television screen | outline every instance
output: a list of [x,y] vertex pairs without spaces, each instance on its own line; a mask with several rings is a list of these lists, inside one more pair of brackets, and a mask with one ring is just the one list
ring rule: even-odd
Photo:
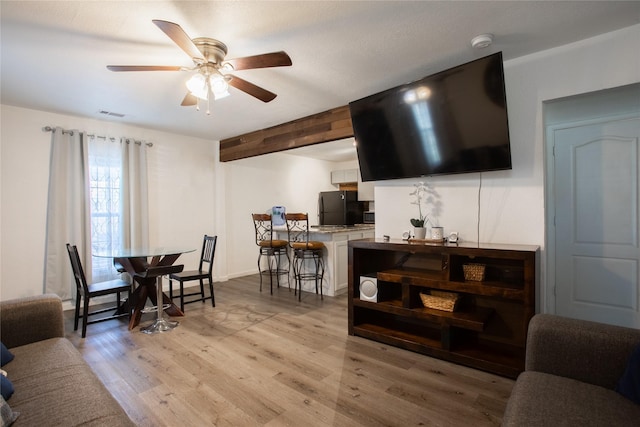
[[496,170],[511,169],[511,160],[502,54],[497,53],[382,92],[349,103],[362,180],[369,181]]

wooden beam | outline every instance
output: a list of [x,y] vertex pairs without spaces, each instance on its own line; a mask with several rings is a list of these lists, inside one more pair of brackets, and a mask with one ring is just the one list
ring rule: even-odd
[[347,105],[271,127],[226,139],[220,141],[220,160],[224,162],[270,153],[326,142],[352,137],[353,131],[349,107]]

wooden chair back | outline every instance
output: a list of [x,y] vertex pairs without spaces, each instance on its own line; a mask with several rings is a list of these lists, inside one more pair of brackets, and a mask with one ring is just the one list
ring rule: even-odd
[[199,265],[199,269],[201,272],[204,271],[203,267],[207,264],[207,271],[210,276],[212,271],[213,264],[216,246],[217,240],[217,236],[211,236],[205,235],[203,239],[203,243]]
[[88,284],[86,278],[76,245],[71,245],[67,243],[66,245],[76,285],[77,290],[79,294],[87,298],[89,294]]

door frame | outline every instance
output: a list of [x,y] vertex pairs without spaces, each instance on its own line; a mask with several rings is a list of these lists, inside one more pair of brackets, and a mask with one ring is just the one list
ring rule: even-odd
[[556,253],[555,242],[556,238],[555,215],[556,208],[555,201],[555,156],[554,152],[556,143],[554,135],[556,131],[622,120],[639,117],[637,112],[625,112],[582,120],[567,121],[548,125],[544,127],[545,173],[544,179],[545,207],[545,237],[544,242],[546,250],[546,269],[545,286],[540,288],[541,312],[552,314],[556,314],[556,297],[555,293],[556,285],[555,281]]

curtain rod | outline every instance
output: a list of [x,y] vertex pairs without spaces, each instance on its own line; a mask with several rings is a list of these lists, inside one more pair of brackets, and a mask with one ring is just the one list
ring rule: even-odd
[[[91,134],[87,134],[88,137],[93,137],[103,139],[108,139],[112,141],[116,141],[116,138],[112,137],[108,137],[100,135]],[[56,128],[51,126],[46,126],[42,128],[42,131],[47,132],[55,132]],[[125,138],[126,143],[134,142],[136,144],[141,145],[142,141]],[[73,130],[62,129],[62,134],[69,134],[73,136],[74,132]],[[147,142],[149,143],[144,143],[149,147],[153,147],[153,143]]]

